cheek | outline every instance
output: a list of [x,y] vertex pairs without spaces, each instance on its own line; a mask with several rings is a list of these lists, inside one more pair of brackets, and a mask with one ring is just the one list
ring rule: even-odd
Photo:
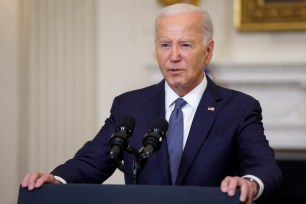
[[196,66],[200,66],[198,65],[200,61],[201,60],[199,56],[193,55],[186,55],[183,57],[183,61],[187,64],[185,65],[188,66],[189,71],[194,72],[196,68]]
[[156,52],[156,56],[157,60],[160,65],[164,64],[166,60],[166,55],[165,54],[160,52]]
[[191,57],[193,58],[189,60],[192,61],[195,71],[197,69],[203,69],[206,63],[207,55],[206,57],[205,53],[199,53],[196,55],[193,56],[195,57]]

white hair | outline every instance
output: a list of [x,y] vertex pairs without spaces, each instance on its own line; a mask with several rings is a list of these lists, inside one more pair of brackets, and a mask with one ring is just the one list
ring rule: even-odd
[[166,7],[161,10],[155,20],[155,32],[157,32],[158,25],[160,21],[161,18],[165,16],[172,16],[180,14],[193,13],[197,13],[201,15],[203,35],[204,41],[205,39],[206,44],[211,40],[213,39],[213,25],[212,20],[208,12],[205,10],[191,4],[183,3],[180,3],[172,5]]

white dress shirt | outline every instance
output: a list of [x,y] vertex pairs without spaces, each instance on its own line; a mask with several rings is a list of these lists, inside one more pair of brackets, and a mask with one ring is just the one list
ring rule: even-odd
[[[184,124],[183,143],[183,147],[185,146],[187,139],[195,113],[205,90],[207,85],[207,80],[205,76],[204,78],[200,84],[190,92],[182,98],[188,103],[181,109],[183,113],[184,117]],[[172,112],[175,106],[174,101],[178,98],[180,97],[171,89],[167,82],[165,82],[165,107],[166,119],[169,123],[169,119]]]

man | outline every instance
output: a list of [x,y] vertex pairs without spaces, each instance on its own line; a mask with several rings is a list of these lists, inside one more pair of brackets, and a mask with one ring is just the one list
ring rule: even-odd
[[[226,193],[230,196],[234,195],[237,188],[241,189],[240,201],[244,203],[250,203],[254,200],[263,200],[275,192],[280,184],[281,173],[274,159],[274,153],[264,135],[260,105],[258,101],[247,95],[233,90],[229,90],[215,85],[209,77],[205,75],[204,68],[211,60],[214,48],[213,33],[213,27],[209,14],[197,7],[187,4],[176,4],[163,9],[156,19],[155,36],[156,54],[160,69],[164,78],[160,83],[149,87],[125,93],[115,98],[111,110],[111,114],[98,134],[92,141],[86,143],[76,154],[74,158],[59,166],[49,174],[28,174],[22,182],[22,186],[31,190],[39,187],[45,183],[102,183],[116,170],[116,163],[109,158],[109,139],[119,121],[124,115],[132,115],[136,120],[136,125],[129,144],[137,148],[142,146],[143,137],[153,119],[159,117],[165,117],[169,122],[171,113],[174,108],[174,102],[178,98],[184,99],[184,106],[179,110],[183,118],[182,140],[183,152],[179,157],[180,162],[177,171],[172,165],[172,154],[170,150],[170,131],[166,141],[162,143],[161,148],[153,154],[144,167],[137,180],[139,184],[213,186],[220,186],[222,192]],[[134,181],[127,175],[132,175],[132,163],[134,159],[134,155],[124,152],[122,156],[126,169],[125,180],[127,184]],[[170,121],[170,128],[174,129]],[[176,173],[174,178],[172,172]]]

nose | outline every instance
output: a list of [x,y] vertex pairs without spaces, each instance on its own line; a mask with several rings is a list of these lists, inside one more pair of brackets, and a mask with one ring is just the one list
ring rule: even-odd
[[180,61],[181,58],[178,46],[172,46],[170,55],[170,59],[173,63],[174,62]]

